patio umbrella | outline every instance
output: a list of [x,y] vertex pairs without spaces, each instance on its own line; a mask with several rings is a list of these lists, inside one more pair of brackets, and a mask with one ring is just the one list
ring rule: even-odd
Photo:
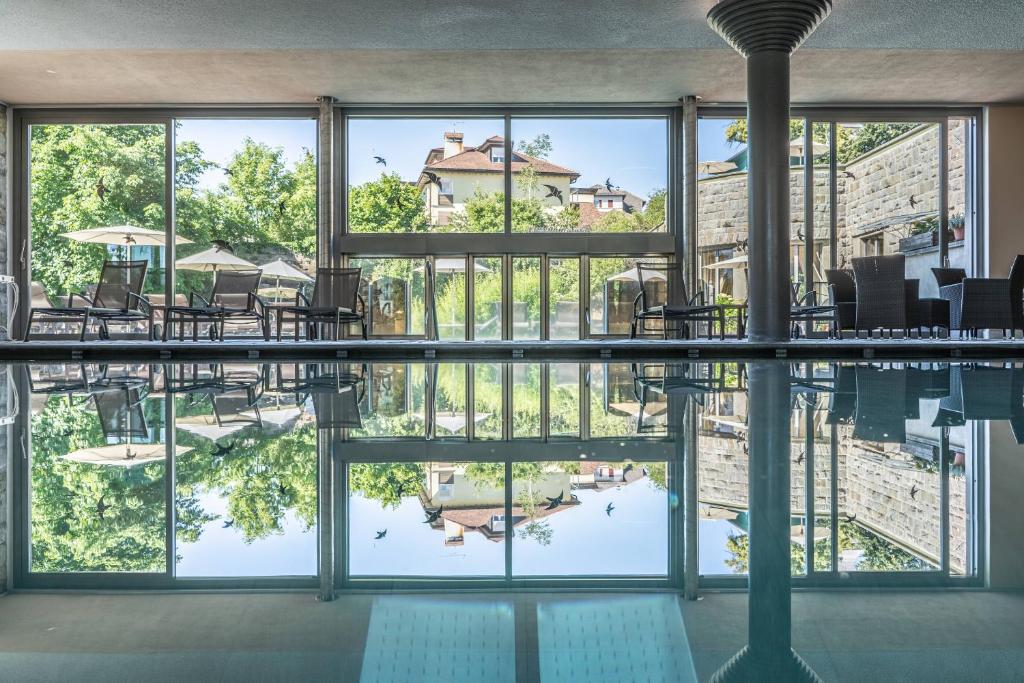
[[[466,264],[465,259],[459,258],[437,258],[434,264],[434,273],[461,273],[466,271]],[[489,268],[481,264],[474,259],[473,266],[474,272],[492,272]],[[422,266],[415,268],[415,272],[422,272],[425,268]]]
[[[791,140],[789,151],[791,157],[804,157],[805,137],[802,135]],[[813,145],[812,152],[815,157],[829,152],[829,145],[815,140],[811,142]]]
[[748,255],[742,255],[703,266],[706,269],[712,270],[726,268],[745,267],[748,262]]
[[281,280],[297,282],[312,282],[313,278],[289,264],[280,259],[268,263],[258,267],[263,271],[264,278],[273,278],[275,282],[273,289],[273,294],[276,301],[279,298],[283,289],[281,286]]
[[[622,281],[627,281],[638,282],[638,270],[634,267],[627,270],[611,276],[605,282]],[[647,281],[654,280],[660,280],[664,281],[668,279],[665,273],[657,271],[652,271],[646,275]]]
[[249,270],[254,270],[259,267],[246,260],[236,256],[227,250],[219,250],[215,247],[181,259],[176,262],[176,268],[206,272],[216,272],[220,270],[234,271]]
[[215,442],[245,428],[251,425],[238,423],[223,425],[219,425],[214,414],[181,418],[176,419],[176,427],[193,434]]
[[[163,460],[166,456],[166,444],[139,444],[125,443],[77,450],[61,457],[65,459],[87,464],[128,467]],[[180,456],[189,452],[193,449],[183,446],[175,446],[175,455]]]
[[[465,413],[461,412],[439,412],[435,414],[434,424],[439,427],[450,433],[455,433],[464,429],[467,423],[467,419]],[[474,413],[474,422],[478,423],[490,417],[492,413]],[[425,420],[424,413],[415,413],[413,416],[422,421]]]
[[730,161],[705,161],[698,163],[698,173],[704,175],[711,175],[724,173],[738,169],[738,165]]
[[[131,246],[166,246],[166,232],[126,224],[115,226],[102,226],[64,233],[63,237],[76,241],[86,243],[117,245],[122,245],[126,247],[127,256],[130,261]],[[175,244],[187,244],[192,243],[186,237],[175,236]]]

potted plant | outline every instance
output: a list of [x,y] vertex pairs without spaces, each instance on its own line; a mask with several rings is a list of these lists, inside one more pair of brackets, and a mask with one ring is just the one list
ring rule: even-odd
[[907,231],[907,237],[900,239],[899,244],[899,251],[906,252],[933,246],[938,243],[938,217],[929,218],[913,221],[910,225]]
[[954,213],[950,215],[948,222],[949,227],[952,232],[953,241],[962,241],[965,237],[965,217],[963,213]]

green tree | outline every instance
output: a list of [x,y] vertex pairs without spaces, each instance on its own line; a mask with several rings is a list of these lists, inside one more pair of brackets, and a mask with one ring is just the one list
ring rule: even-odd
[[349,227],[352,232],[406,233],[425,232],[429,226],[423,196],[416,186],[405,182],[395,173],[381,175],[380,179],[350,188],[349,199]]

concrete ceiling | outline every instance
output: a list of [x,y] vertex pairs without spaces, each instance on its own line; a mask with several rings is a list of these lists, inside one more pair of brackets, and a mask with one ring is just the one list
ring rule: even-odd
[[[743,62],[707,27],[704,16],[715,0],[590,0],[586,2],[480,0],[430,4],[396,0],[313,1],[227,0],[88,0],[0,0],[0,100],[17,104],[158,103],[306,103],[323,93],[354,103],[670,102],[687,93],[699,94],[707,101],[742,102],[745,85]],[[1024,2],[1014,0],[835,0],[835,12],[794,57],[793,100],[800,102],[999,102],[1024,100]]]

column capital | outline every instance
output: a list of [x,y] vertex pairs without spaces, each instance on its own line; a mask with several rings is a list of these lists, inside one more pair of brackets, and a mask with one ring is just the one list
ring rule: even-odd
[[766,51],[790,53],[796,50],[832,10],[832,0],[719,0],[708,13],[707,20],[710,26],[735,49],[745,57],[753,53]]

